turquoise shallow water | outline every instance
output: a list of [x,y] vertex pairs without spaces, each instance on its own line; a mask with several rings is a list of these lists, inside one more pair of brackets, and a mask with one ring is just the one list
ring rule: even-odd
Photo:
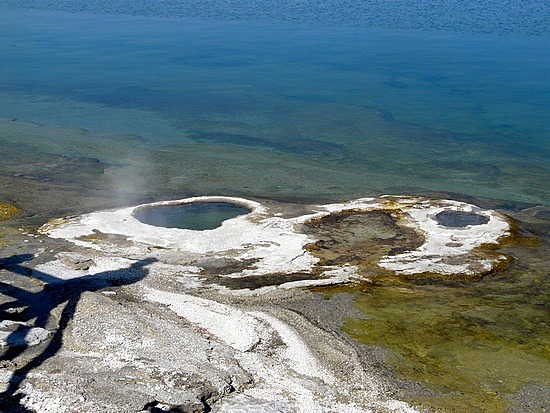
[[[547,73],[550,45],[543,23],[496,15],[494,24],[479,28],[465,9],[463,27],[435,19],[431,26],[420,19],[420,11],[394,19],[394,23],[330,19],[324,12],[310,13],[302,24],[289,18],[288,4],[280,18],[241,8],[234,17],[223,19],[223,9],[207,2],[204,10],[192,12],[180,5],[169,19],[167,9],[144,2],[127,11],[100,3],[77,7],[81,3],[45,2],[49,10],[0,10],[0,117],[61,129],[66,136],[61,144],[49,132],[40,137],[27,137],[20,164],[39,163],[45,154],[97,160],[108,169],[109,180],[89,176],[97,185],[130,198],[153,186],[156,198],[199,193],[302,198],[343,198],[373,194],[445,191],[517,202],[548,203],[549,153],[549,83]],[[0,144],[8,154],[12,132],[4,130]],[[41,178],[63,180],[47,170]],[[0,172],[9,175],[14,170],[0,164]],[[388,11],[378,4],[376,13],[388,15]],[[90,173],[76,168],[73,176]],[[510,31],[500,27],[508,20]]]

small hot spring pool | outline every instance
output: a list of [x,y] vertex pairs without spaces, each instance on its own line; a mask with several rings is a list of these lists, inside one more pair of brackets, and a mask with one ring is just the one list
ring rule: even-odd
[[470,225],[481,225],[489,223],[489,219],[485,216],[472,212],[456,211],[446,210],[439,213],[435,216],[436,221],[441,225],[446,227],[457,228],[464,228]]
[[194,203],[141,207],[134,211],[133,216],[142,223],[160,227],[185,229],[196,230],[208,230],[218,228],[225,220],[249,213],[251,210],[244,206],[232,203],[224,202],[194,202]]

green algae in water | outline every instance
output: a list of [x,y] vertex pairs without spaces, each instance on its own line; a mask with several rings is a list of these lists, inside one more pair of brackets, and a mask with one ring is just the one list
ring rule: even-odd
[[508,412],[508,397],[517,393],[527,384],[550,385],[550,342],[548,334],[547,315],[544,304],[548,302],[548,294],[544,288],[544,270],[510,274],[497,280],[489,280],[454,286],[437,285],[425,286],[408,285],[399,287],[391,286],[369,288],[369,292],[354,292],[356,305],[360,311],[368,315],[368,319],[348,319],[343,330],[361,343],[383,347],[389,350],[389,362],[398,374],[414,381],[422,382],[435,391],[436,395],[414,399],[410,401],[443,412],[494,412]]
[[198,230],[208,230],[217,228],[226,220],[241,215],[249,213],[251,211],[244,206],[236,204],[224,202],[198,202],[189,204],[167,205],[140,208],[133,213],[134,217],[143,223],[161,227],[185,229]]
[[0,221],[6,220],[12,217],[21,213],[22,211],[18,208],[15,206],[8,203],[2,202],[0,202]]

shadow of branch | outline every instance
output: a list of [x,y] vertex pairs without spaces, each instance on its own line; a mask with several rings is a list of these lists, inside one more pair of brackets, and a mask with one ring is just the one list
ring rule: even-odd
[[108,287],[118,287],[135,283],[145,278],[148,273],[146,266],[156,261],[153,257],[137,261],[126,268],[65,280],[43,272],[31,269],[22,265],[34,257],[30,254],[23,254],[0,259],[0,270],[5,270],[24,277],[36,277],[45,282],[43,289],[35,293],[0,281],[0,292],[14,300],[0,305],[0,313],[3,318],[2,327],[12,326],[12,331],[3,334],[4,338],[3,343],[4,351],[0,359],[0,368],[13,367],[18,359],[33,344],[30,340],[31,331],[44,331],[51,320],[53,310],[62,304],[64,305],[55,330],[42,351],[13,371],[6,389],[0,395],[0,412],[7,413],[30,412],[22,403],[24,394],[20,392],[20,386],[30,372],[58,353],[62,346],[65,329],[73,318],[79,301],[84,292],[91,292]]

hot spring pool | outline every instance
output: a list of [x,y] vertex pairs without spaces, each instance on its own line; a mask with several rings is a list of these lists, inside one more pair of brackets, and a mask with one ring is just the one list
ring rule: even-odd
[[165,205],[142,207],[133,212],[133,216],[142,223],[160,227],[185,229],[196,230],[210,230],[220,227],[225,220],[249,213],[250,209],[242,205],[226,202],[195,202],[183,204]]
[[435,216],[436,221],[441,225],[452,228],[464,228],[471,225],[473,226],[486,224],[490,221],[486,216],[473,212],[456,211],[446,210],[439,213]]

